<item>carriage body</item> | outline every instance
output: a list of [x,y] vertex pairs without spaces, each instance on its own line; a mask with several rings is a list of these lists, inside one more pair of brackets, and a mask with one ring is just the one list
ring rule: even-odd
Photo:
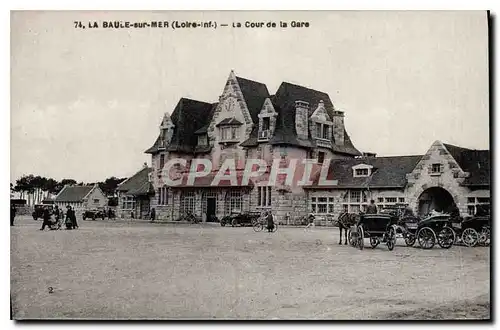
[[364,238],[369,238],[371,246],[374,248],[381,242],[387,243],[389,250],[393,250],[395,245],[397,216],[389,214],[361,214],[358,223],[354,225],[351,231],[353,237],[352,240],[356,244],[352,244],[363,250],[364,242]]
[[456,237],[455,231],[452,228],[452,219],[450,215],[446,214],[436,214],[428,217],[420,221],[415,231],[409,231],[407,237],[407,244],[412,241],[418,240],[420,246],[425,249],[429,249],[435,246],[436,241],[443,248],[450,248],[455,241]]
[[488,245],[490,242],[490,232],[491,220],[489,216],[473,216],[475,217],[466,218],[459,222],[453,222],[452,226],[456,234],[466,246],[472,247],[478,244],[483,245]]

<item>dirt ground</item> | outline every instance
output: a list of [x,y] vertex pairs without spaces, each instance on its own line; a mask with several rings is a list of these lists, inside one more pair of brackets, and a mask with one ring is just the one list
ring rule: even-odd
[[310,232],[297,228],[280,227],[276,233],[255,233],[251,227],[242,228],[222,227],[210,224],[194,225],[170,225],[133,222],[79,221],[80,229],[71,231],[38,231],[41,223],[24,217],[11,228],[11,290],[14,319],[320,319],[488,319],[490,315],[490,249],[483,247],[470,248],[459,246],[446,250],[436,247],[431,250],[405,247],[402,238],[392,252],[384,245],[361,251],[338,243],[338,228],[317,228]]

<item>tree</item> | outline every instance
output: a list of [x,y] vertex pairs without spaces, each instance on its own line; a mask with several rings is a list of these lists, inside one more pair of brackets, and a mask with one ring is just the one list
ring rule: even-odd
[[117,178],[113,176],[109,178],[108,178],[103,182],[99,182],[98,184],[100,189],[102,190],[105,195],[110,196],[114,196],[117,188],[119,184],[125,180],[125,178]]

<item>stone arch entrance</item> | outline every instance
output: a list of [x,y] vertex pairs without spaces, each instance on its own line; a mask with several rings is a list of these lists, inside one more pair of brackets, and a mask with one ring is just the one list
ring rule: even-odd
[[418,198],[417,212],[419,216],[424,216],[433,210],[440,212],[451,212],[451,210],[457,207],[456,203],[452,195],[445,189],[441,187],[431,187],[426,189],[422,192]]

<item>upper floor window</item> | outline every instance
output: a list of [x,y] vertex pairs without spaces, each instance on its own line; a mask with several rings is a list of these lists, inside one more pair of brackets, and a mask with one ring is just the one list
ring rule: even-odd
[[434,174],[441,173],[442,168],[442,164],[436,163],[434,164],[432,164],[431,169],[431,173]]
[[272,202],[271,193],[271,187],[269,186],[262,186],[264,187],[259,187],[257,188],[258,196],[258,206],[264,206],[262,207],[271,206],[271,200]]
[[223,128],[222,126],[220,130],[221,134],[221,140],[224,141],[230,141],[239,139],[239,131],[238,127],[232,126],[224,126]]
[[366,177],[370,175],[371,175],[372,170],[372,166],[371,165],[363,164],[359,164],[357,165],[352,167],[353,171],[353,176],[356,177]]
[[206,134],[203,134],[198,136],[198,145],[203,146],[209,145],[208,144],[208,139]]
[[160,156],[160,166],[159,166],[161,170],[164,166],[165,162],[165,156],[166,155],[162,154]]
[[327,140],[331,139],[330,134],[330,129],[329,125],[321,123],[316,123],[316,138],[323,139],[327,139]]
[[325,157],[325,153],[323,152],[318,152],[318,163],[322,164],[324,161]]
[[369,173],[368,168],[363,168],[361,169],[357,169],[355,170],[356,176],[368,176]]

